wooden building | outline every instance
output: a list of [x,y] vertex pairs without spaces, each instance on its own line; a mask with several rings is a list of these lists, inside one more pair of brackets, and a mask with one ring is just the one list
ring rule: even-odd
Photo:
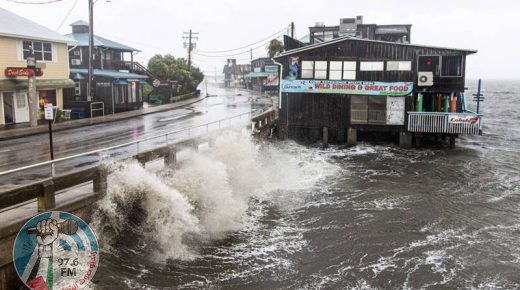
[[279,82],[278,75],[278,66],[274,64],[273,59],[266,57],[261,57],[263,58],[258,58],[251,61],[251,68],[252,70],[249,74],[245,75],[246,83],[250,84],[248,88],[262,93],[274,94],[278,93]]
[[414,136],[418,137],[428,134],[440,134],[454,139],[458,134],[479,134],[481,130],[481,115],[466,110],[464,98],[466,56],[477,51],[369,40],[347,36],[330,41],[289,50],[274,58],[282,68],[282,81],[280,87],[279,133],[282,138],[307,139],[314,141],[320,139],[325,128],[331,141],[345,142],[352,145],[356,143],[357,131],[393,132],[400,133],[400,144],[410,148]]
[[143,85],[149,77],[141,72],[147,70],[143,68],[137,69],[141,66],[133,61],[133,57],[139,50],[94,34],[93,67],[92,97],[87,96],[88,60],[88,36],[89,24],[83,21],[78,21],[72,24],[72,33],[65,36],[77,41],[76,45],[70,46],[69,52],[70,66],[70,77],[75,83],[75,88],[64,91],[64,108],[72,110],[72,117],[91,117],[90,108],[99,108],[102,103],[106,114],[121,112],[141,108],[143,103]]

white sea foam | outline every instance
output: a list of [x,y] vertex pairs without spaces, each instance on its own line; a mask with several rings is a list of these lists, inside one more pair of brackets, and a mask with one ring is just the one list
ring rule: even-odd
[[[209,150],[199,151],[189,150],[184,152],[182,160],[171,168],[155,173],[150,172],[135,162],[108,165],[111,172],[108,195],[99,202],[95,227],[108,245],[112,244],[119,234],[133,225],[129,220],[135,220],[135,211],[137,207],[144,216],[144,227],[138,231],[151,237],[158,246],[157,257],[164,259],[192,259],[197,257],[196,249],[190,245],[226,237],[228,233],[238,231],[246,227],[248,209],[251,199],[266,200],[284,210],[295,208],[305,200],[305,196],[293,194],[298,190],[307,189],[320,179],[334,173],[335,167],[322,165],[326,162],[312,155],[311,151],[292,144],[292,150],[280,149],[272,145],[259,145],[253,142],[250,137],[235,131],[228,131],[215,138],[214,145]],[[261,251],[268,252],[272,250],[262,246]]]

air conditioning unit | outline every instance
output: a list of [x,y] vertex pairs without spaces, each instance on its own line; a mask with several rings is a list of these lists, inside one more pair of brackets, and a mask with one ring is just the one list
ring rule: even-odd
[[81,59],[71,59],[71,64],[74,65],[81,65]]
[[418,86],[433,86],[433,72],[419,72],[418,75]]

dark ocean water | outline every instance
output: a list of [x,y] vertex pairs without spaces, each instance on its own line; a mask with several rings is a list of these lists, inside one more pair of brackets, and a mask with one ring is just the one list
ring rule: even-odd
[[[216,152],[190,152],[171,172],[145,177],[140,173],[134,176],[124,169],[118,176],[130,179],[124,182],[116,180],[109,197],[117,202],[104,201],[104,209],[100,213],[106,221],[97,225],[98,235],[111,248],[102,253],[100,267],[95,277],[97,289],[228,288],[472,288],[520,289],[520,81],[484,81],[484,136],[460,137],[454,150],[445,148],[402,150],[391,144],[361,143],[354,148],[334,147],[323,149],[302,146],[291,142],[272,145],[255,145],[241,135],[219,136]],[[128,222],[114,230],[114,220]],[[476,82],[471,81],[468,94],[474,93]],[[141,182],[130,182],[141,177]]]

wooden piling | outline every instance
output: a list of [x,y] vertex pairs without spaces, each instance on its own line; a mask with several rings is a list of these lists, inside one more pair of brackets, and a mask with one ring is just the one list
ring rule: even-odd
[[38,212],[44,212],[52,209],[56,206],[55,199],[55,189],[54,182],[51,180],[47,180],[42,183],[43,190],[41,196],[38,196],[37,200],[37,204]]

